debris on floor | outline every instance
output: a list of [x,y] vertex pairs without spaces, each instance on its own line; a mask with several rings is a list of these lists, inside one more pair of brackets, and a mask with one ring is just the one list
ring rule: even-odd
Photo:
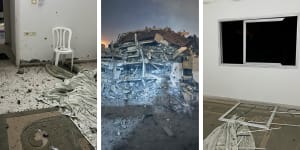
[[[257,149],[270,149],[274,150],[289,149],[298,149],[300,144],[292,142],[300,139],[298,131],[300,126],[298,110],[294,109],[264,104],[265,105],[259,104],[243,103],[231,104],[229,102],[225,102],[218,100],[210,102],[204,100],[204,132],[205,130],[204,149],[208,150],[227,149],[250,149],[248,150]],[[219,121],[226,122],[221,125]],[[240,130],[244,128],[247,130],[242,131]],[[232,104],[232,108],[227,107]],[[245,145],[240,145],[246,142]],[[209,129],[209,132],[205,131]]]
[[1,61],[0,64],[0,114],[4,114],[8,113],[24,111],[28,110],[48,108],[49,106],[39,102],[35,100],[42,94],[42,92],[48,89],[53,87],[58,82],[62,81],[53,77],[47,73],[44,67],[23,67],[18,69],[12,62],[8,61]]
[[173,137],[174,135],[174,134],[171,130],[171,129],[166,126],[164,126],[162,127],[164,131],[165,131],[168,136]]
[[[0,63],[0,114],[12,115],[16,112],[22,114],[21,118],[27,114],[27,111],[31,111],[35,110],[39,112],[41,110],[52,108],[53,106],[40,101],[41,95],[46,92],[50,91],[59,85],[64,84],[63,81],[49,74],[46,70],[44,66],[27,67],[23,67],[17,68],[13,63],[8,60],[1,60]],[[77,118],[73,118],[74,123],[77,125],[81,125],[81,128],[75,126],[74,125],[75,129],[79,128],[78,133],[81,135],[82,139],[73,146],[80,145],[88,145],[93,142],[84,139],[94,138],[94,135],[88,138],[82,133],[89,131],[96,135],[97,129],[92,126],[90,128],[82,124],[81,120],[74,121]],[[45,130],[41,127],[35,129],[32,133],[33,134],[37,133],[36,130],[39,129],[48,133],[43,132],[42,139],[51,139],[55,134],[51,133],[52,131]],[[87,70],[91,70],[95,69],[97,64],[94,62],[87,63],[83,63],[77,64],[80,68],[83,68]],[[5,130],[8,130],[20,127],[21,122],[16,123],[12,123],[8,125],[2,126],[1,121],[2,121],[0,117],[0,124],[1,128],[0,131],[2,134],[2,127],[5,127]],[[91,94],[96,92],[96,85],[95,81],[94,74],[90,74],[91,78],[91,83],[93,82],[95,84],[89,84],[90,87],[94,86],[95,90],[84,94],[92,96],[97,94]],[[53,147],[54,148],[64,147],[58,144],[54,144]],[[16,130],[12,130],[14,131],[9,131],[8,135],[15,134]],[[25,120],[21,121],[22,123],[26,123],[29,119],[25,117]],[[42,113],[38,113],[34,119],[38,118]],[[32,141],[31,145],[32,144],[39,144],[41,143]],[[96,115],[96,112],[91,109],[90,112]],[[69,97],[79,97],[79,94]],[[18,124],[19,126],[15,127],[14,128],[13,124]],[[18,143],[13,141],[10,145]],[[0,149],[8,149],[6,148],[2,148],[0,143]],[[74,91],[79,91],[82,89],[76,89]],[[79,83],[78,86],[79,88],[82,83]],[[77,117],[82,120],[82,116]],[[92,121],[86,122],[87,123],[91,124]],[[49,149],[51,145],[48,145],[47,149]],[[96,104],[93,104],[93,107],[96,107]],[[75,149],[81,149],[79,146]],[[73,122],[68,118],[71,123],[73,124]],[[59,143],[62,141],[55,140]],[[80,129],[86,129],[84,131]],[[62,114],[57,112],[57,114]],[[82,144],[80,142],[80,141],[84,143]]]
[[[63,81],[50,75],[46,70],[44,66],[26,67],[18,68],[9,60],[1,60],[0,65],[0,114],[3,114],[22,111],[38,109],[49,108],[50,106],[40,102],[36,100],[43,92],[53,88],[55,84]],[[89,63],[82,63],[77,65],[81,68],[90,70],[95,69],[97,64],[94,62]],[[21,74],[17,74],[18,70],[22,70]]]
[[121,142],[124,142],[124,138],[130,134],[141,120],[141,118],[136,117],[134,118],[117,118],[113,120],[104,118],[102,118],[101,122],[102,134],[101,132],[102,140],[102,144],[101,149],[105,150],[109,150],[114,148],[114,146]]
[[96,117],[97,111],[97,87],[94,77],[95,73],[96,75],[96,70],[88,71],[87,70],[78,73],[77,75],[70,79],[66,79],[63,83],[59,83],[52,89],[45,91],[43,95],[37,99],[38,100],[53,107],[59,107],[61,112],[66,115],[70,117],[75,124],[92,145],[96,147],[96,142],[97,144],[96,137],[97,133],[95,129],[97,128],[97,115]]
[[0,53],[0,60],[9,60],[9,57],[4,53]]
[[57,78],[61,79],[65,80],[63,79],[68,79],[73,77],[74,75],[71,73],[67,71],[66,70],[54,65],[50,64],[46,64],[45,67],[46,71],[51,75]]
[[[269,129],[275,115],[278,108],[277,106],[272,106],[248,104],[240,103],[238,103],[230,109],[219,118],[220,121],[231,122],[235,122],[248,126],[260,128],[265,129]],[[258,122],[266,122],[264,123],[253,123],[249,122],[249,117],[247,116],[251,115],[252,112],[256,112],[264,110],[264,109],[271,110],[273,111],[266,115],[259,115],[261,116],[256,118]],[[237,118],[243,117],[246,119],[242,121]],[[234,117],[234,116],[238,116],[239,117]]]
[[[239,150],[244,149],[249,150],[256,149],[255,144],[255,142],[252,134],[247,126],[242,125],[238,123],[234,123],[226,122],[218,127],[212,131],[210,135],[207,136],[204,141],[204,150]],[[239,120],[243,120],[241,117]]]
[[19,68],[17,72],[17,74],[24,74],[24,68]]

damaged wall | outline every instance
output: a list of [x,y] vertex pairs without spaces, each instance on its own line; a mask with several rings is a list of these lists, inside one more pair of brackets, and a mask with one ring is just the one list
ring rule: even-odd
[[[229,19],[227,18],[239,19],[257,17],[257,18],[289,14],[299,14],[300,6],[300,1],[296,0],[285,1],[283,0],[243,0],[239,1],[227,0],[219,0],[208,4],[204,4],[204,27],[203,32],[204,42],[204,95],[209,96],[225,97],[232,98],[265,102],[295,105],[300,106],[299,98],[300,96],[300,86],[299,47],[297,50],[297,67],[287,69],[285,68],[271,67],[267,68],[251,66],[228,66],[220,65],[219,30],[218,21],[222,19]],[[299,35],[297,45],[299,46]],[[298,25],[298,31],[299,29],[299,23]]]
[[[51,47],[52,41],[52,36],[51,29],[56,26],[65,26],[71,28],[73,32],[71,43],[71,47],[74,51],[75,57],[85,60],[92,59],[96,59],[96,55],[97,25],[97,0],[39,0],[39,4],[32,4],[30,0],[22,0],[18,1],[15,1],[16,14],[15,24],[16,48],[19,53],[17,55],[17,59],[26,60],[36,59],[47,60],[51,60],[53,55],[53,51]],[[33,35],[25,35],[25,32],[33,32]]]

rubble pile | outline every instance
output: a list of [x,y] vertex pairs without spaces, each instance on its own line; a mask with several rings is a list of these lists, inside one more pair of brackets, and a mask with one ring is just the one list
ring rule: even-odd
[[136,105],[145,104],[153,105],[157,99],[164,97],[165,101],[168,101],[170,108],[177,112],[190,112],[192,102],[193,103],[198,102],[198,86],[193,77],[192,71],[193,59],[196,55],[198,51],[198,47],[195,42],[197,38],[196,36],[186,38],[182,32],[177,33],[168,28],[162,29],[155,29],[147,28],[144,30],[125,33],[119,35],[118,39],[115,43],[111,43],[107,49],[106,47],[102,54],[101,71],[102,72],[101,81],[102,105]]
[[[113,73],[113,71],[108,68],[104,68],[102,63],[101,89],[102,97],[102,102],[106,105],[113,105],[136,104],[151,104],[152,99],[155,97],[155,89],[157,89],[159,84],[157,83],[160,81],[153,79],[146,79],[146,77],[143,81],[140,77],[141,76],[140,69],[132,69],[136,67],[135,65],[128,65],[133,68],[127,68],[128,66],[117,67],[121,70],[115,72],[119,73]],[[147,85],[145,88],[143,84]]]
[[114,149],[118,149],[118,145],[121,145],[127,142],[125,138],[123,138],[130,135],[130,134],[142,119],[142,118],[137,117],[133,117],[131,118],[125,118],[127,119],[121,118],[117,118],[113,120],[104,118],[101,118],[101,131],[102,137],[106,137],[104,138],[102,138],[101,149],[108,150]]
[[[188,38],[184,38],[186,37],[182,36],[186,34],[186,32],[181,32],[177,33],[171,30],[171,28],[167,27],[162,29],[153,27],[154,28],[150,28],[146,27],[144,30],[129,32],[120,34],[118,37],[117,43],[113,43],[117,46],[121,44],[127,43],[130,42],[135,42],[135,40],[142,41],[153,40],[154,38],[159,39],[164,39],[169,42],[172,46],[173,45],[181,47],[187,45],[188,41],[189,42]],[[135,35],[136,33],[137,37],[135,39]]]

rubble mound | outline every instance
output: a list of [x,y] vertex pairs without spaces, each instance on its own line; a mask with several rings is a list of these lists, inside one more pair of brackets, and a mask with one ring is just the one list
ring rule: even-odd
[[[168,108],[177,112],[191,112],[192,106],[193,104],[198,103],[198,84],[193,76],[193,59],[197,57],[198,48],[196,36],[185,37],[186,33],[180,32],[176,33],[169,28],[161,29],[156,29],[146,28],[145,30],[128,32],[120,34],[115,43],[111,43],[108,48],[103,50],[101,66],[101,83],[102,105],[106,106],[114,105],[118,106],[131,105],[161,105],[156,102],[168,103],[166,104]],[[164,98],[163,102],[161,100],[162,96]]]

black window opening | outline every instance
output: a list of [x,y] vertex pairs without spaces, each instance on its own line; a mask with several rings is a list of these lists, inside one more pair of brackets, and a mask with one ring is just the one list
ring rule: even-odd
[[296,66],[296,56],[297,34],[297,16],[290,16],[292,17],[271,18],[263,19],[247,20],[231,21],[221,22],[221,37],[222,59],[222,63],[234,64],[255,63],[277,63],[283,65]]

